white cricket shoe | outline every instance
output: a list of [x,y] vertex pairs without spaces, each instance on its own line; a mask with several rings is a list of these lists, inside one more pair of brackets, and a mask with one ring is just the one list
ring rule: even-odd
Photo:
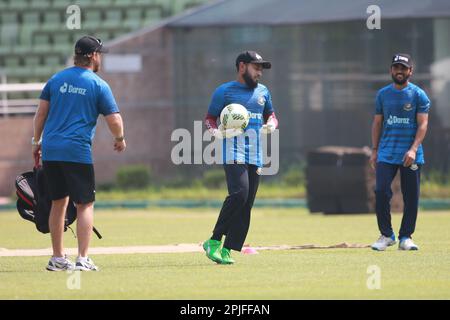
[[401,250],[417,250],[419,249],[417,245],[415,245],[411,238],[404,238],[400,240],[398,249]]
[[65,255],[64,257],[52,257],[49,261],[46,270],[51,271],[61,271],[74,270],[75,266],[73,262]]
[[390,236],[392,237],[387,237],[383,235],[381,235],[377,241],[373,244],[372,244],[371,248],[374,250],[380,251],[384,251],[386,248],[395,244],[396,244],[395,237],[395,235]]
[[93,260],[88,257],[85,258],[79,257],[78,256],[75,265],[75,270],[84,271],[97,271],[100,269],[94,264]]

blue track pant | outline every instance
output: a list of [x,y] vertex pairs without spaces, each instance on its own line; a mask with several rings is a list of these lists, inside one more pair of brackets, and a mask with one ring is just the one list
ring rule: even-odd
[[253,165],[243,164],[225,164],[224,166],[229,194],[226,198],[224,202],[213,232],[213,239],[218,240],[224,235],[226,236],[224,246],[229,249],[241,251],[249,229],[251,212],[259,184],[259,175],[257,172],[257,167]]
[[405,167],[402,165],[397,165],[379,162],[376,167],[376,186],[375,190],[376,198],[376,213],[379,230],[385,236],[390,237],[393,233],[391,222],[390,202],[392,195],[391,184],[398,170],[400,170],[401,184],[401,188],[403,196],[404,206],[403,216],[399,233],[399,239],[403,237],[410,237],[414,232],[417,218],[420,187],[420,176],[421,166],[419,165],[417,169],[413,170],[409,167]]

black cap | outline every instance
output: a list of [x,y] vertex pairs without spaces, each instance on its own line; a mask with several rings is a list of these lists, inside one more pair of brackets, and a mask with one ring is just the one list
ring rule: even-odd
[[261,64],[264,69],[270,69],[271,67],[271,63],[267,61],[263,60],[263,58],[259,54],[254,51],[245,51],[238,55],[237,59],[236,60],[236,67],[238,68],[240,62],[249,63]]
[[391,66],[395,65],[396,64],[401,64],[409,68],[411,68],[413,65],[412,59],[410,55],[409,54],[399,53],[397,54],[395,54],[392,59],[392,63]]
[[103,45],[102,41],[99,39],[92,36],[84,36],[78,40],[75,45],[75,54],[84,55],[89,54],[95,52],[106,53],[109,51]]

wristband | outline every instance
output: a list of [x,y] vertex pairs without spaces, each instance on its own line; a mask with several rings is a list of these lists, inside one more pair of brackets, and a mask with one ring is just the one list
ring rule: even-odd
[[41,145],[42,139],[40,139],[40,140],[36,142],[34,138],[35,137],[32,137],[31,142],[32,146],[37,146]]
[[115,137],[115,140],[116,142],[120,142],[124,141],[124,136],[119,136],[121,137]]

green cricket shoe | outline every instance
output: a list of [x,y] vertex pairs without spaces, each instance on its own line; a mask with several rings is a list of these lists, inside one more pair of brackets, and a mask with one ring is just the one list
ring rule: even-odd
[[221,252],[222,264],[231,264],[235,263],[235,259],[234,261],[231,257],[231,253],[230,249],[224,248],[222,248]]
[[222,244],[221,241],[220,241],[209,239],[210,240],[206,240],[203,244],[203,248],[206,252],[206,256],[211,260],[217,263],[222,263],[222,258],[220,249]]

